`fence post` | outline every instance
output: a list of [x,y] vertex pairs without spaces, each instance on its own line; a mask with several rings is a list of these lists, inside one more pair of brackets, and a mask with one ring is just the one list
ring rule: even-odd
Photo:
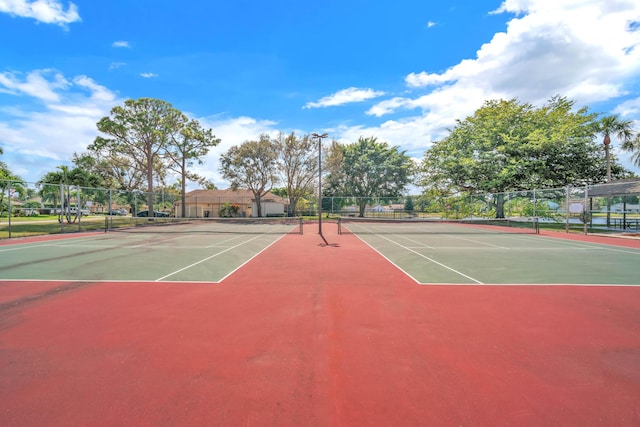
[[113,226],[112,222],[113,220],[112,209],[113,211],[112,204],[112,189],[109,189],[109,197],[108,214],[107,218],[108,218],[110,226],[111,227]]
[[570,197],[571,187],[570,185],[566,187],[566,191],[565,210],[565,230],[568,234],[569,230],[569,219],[570,212],[569,214],[570,204]]
[[82,215],[82,210],[81,205],[82,207],[81,198],[81,188],[78,184],[77,189],[77,200],[76,215],[78,219],[78,231],[82,231],[81,223]]
[[12,211],[11,198],[11,185],[12,181],[10,179],[8,182],[7,197],[8,195],[8,237],[11,238],[12,236],[12,227],[11,220],[12,214],[11,209]]
[[585,184],[584,197],[584,205],[583,209],[584,215],[584,234],[587,235],[588,233],[588,225],[591,221],[591,212],[588,206],[588,184]]
[[64,233],[64,229],[65,209],[65,200],[64,183],[60,184],[60,190],[61,200],[59,217],[61,229],[61,233]]

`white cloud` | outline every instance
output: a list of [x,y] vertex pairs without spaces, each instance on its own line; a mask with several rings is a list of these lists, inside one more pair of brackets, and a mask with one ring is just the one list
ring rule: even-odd
[[[624,117],[636,117],[640,122],[640,97],[636,97],[638,98],[631,99],[624,102],[617,106],[613,113],[618,114]],[[640,128],[637,129],[640,131]]]
[[48,69],[42,70],[35,70],[27,74],[23,81],[21,78],[22,74],[9,72],[0,73],[0,88],[5,93],[17,95],[26,95],[38,98],[44,101],[59,101],[59,95],[56,90],[67,88],[70,84],[61,73]]
[[145,73],[140,73],[140,76],[144,78],[153,78],[158,77],[158,75],[154,73],[148,72],[143,72]]
[[73,3],[69,2],[68,8],[66,10],[59,0],[0,0],[0,13],[6,13],[15,16],[27,18],[32,18],[40,22],[51,24],[56,24],[65,27],[69,23],[81,21],[77,6]]
[[0,85],[9,86],[12,95],[20,98],[13,107],[0,110],[0,139],[5,149],[5,157],[13,172],[27,180],[34,181],[61,164],[68,164],[74,152],[83,152],[98,134],[96,124],[102,117],[108,115],[111,108],[121,102],[113,92],[86,76],[78,76],[68,79],[55,70],[35,70],[25,74],[0,74]]
[[[4,149],[3,161],[10,165],[12,172],[31,182],[37,181],[46,173],[63,164],[69,165],[74,152],[84,152],[98,134],[96,124],[102,117],[107,116],[114,106],[123,104],[124,100],[111,90],[84,75],[67,78],[55,70],[36,70],[28,73],[0,73],[0,88],[9,88],[2,92],[17,99],[11,107],[0,107],[0,140]],[[198,118],[203,127],[213,129],[214,134],[223,141],[211,151],[202,164],[193,170],[222,188],[229,186],[219,172],[219,157],[231,147],[256,138],[263,133],[274,136],[278,133],[277,122],[246,117],[228,117],[221,115]],[[34,79],[39,83],[34,85]]]
[[127,65],[125,62],[114,62],[110,64],[109,69],[110,70],[118,69],[119,68],[123,67]]
[[429,28],[431,28],[437,25],[437,23],[433,21],[428,21],[427,26]]
[[[637,90],[637,82],[640,75],[640,2],[633,0],[617,0],[605,2],[597,0],[570,0],[553,2],[545,0],[506,0],[495,13],[515,14],[509,21],[505,32],[498,33],[487,43],[479,47],[475,57],[462,60],[445,70],[433,70],[409,73],[405,80],[410,91],[403,96],[390,98],[377,103],[368,110],[366,114],[378,117],[394,113],[400,117],[409,110],[413,116],[387,121],[377,126],[346,126],[336,129],[335,134],[346,140],[354,140],[361,136],[375,135],[390,143],[401,146],[416,154],[422,153],[435,141],[443,137],[455,124],[455,120],[470,116],[487,99],[514,98],[539,105],[558,94],[573,99],[578,106],[623,99]],[[615,111],[640,123],[640,102],[637,98],[622,103]]]
[[126,41],[115,41],[114,43],[113,41],[112,47],[126,48],[130,48],[130,46],[128,42]]
[[640,3],[632,0],[620,0],[608,2],[579,0],[552,2],[544,0],[506,0],[495,13],[514,13],[520,15],[509,21],[507,31],[495,34],[490,42],[480,47],[475,59],[466,59],[442,72],[421,72],[408,74],[405,81],[409,87],[416,88],[448,84],[452,88],[459,86],[473,86],[483,88],[486,98],[506,95],[534,102],[541,102],[556,94],[565,95],[583,103],[612,99],[625,94],[624,81],[640,73],[640,31],[630,30],[630,24],[640,20]]
[[331,95],[322,98],[316,102],[310,102],[305,105],[304,108],[316,108],[343,105],[349,103],[361,102],[370,99],[384,95],[385,93],[381,91],[376,91],[372,89],[361,89],[352,87],[338,91]]

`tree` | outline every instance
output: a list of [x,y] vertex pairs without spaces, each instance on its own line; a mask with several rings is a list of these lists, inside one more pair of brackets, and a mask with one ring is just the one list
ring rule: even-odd
[[318,159],[313,140],[307,135],[301,138],[296,136],[293,132],[286,136],[281,133],[278,138],[279,152],[279,160],[282,177],[282,181],[286,186],[286,196],[289,200],[289,205],[288,212],[289,216],[295,215],[297,205],[300,199],[308,196],[313,191],[315,179],[317,176],[317,165]]
[[633,133],[631,120],[622,120],[616,115],[611,115],[600,118],[598,125],[598,132],[603,135],[603,143],[605,150],[605,159],[607,171],[606,180],[608,183],[611,179],[611,164],[610,153],[611,135],[616,136],[622,143],[623,147],[629,147],[632,141]]
[[414,211],[414,207],[413,198],[410,196],[408,196],[405,200],[404,207],[404,211],[407,212],[412,212]]
[[[12,214],[8,210],[8,202],[9,201],[5,202],[5,195],[7,195],[9,189],[19,191],[23,189],[22,179],[18,176],[12,173],[8,167],[5,163],[0,161],[0,216],[6,208],[8,214]],[[3,150],[0,146],[0,155],[3,155]],[[12,197],[9,194],[8,197]]]
[[[107,188],[129,191],[139,191],[144,190],[146,176],[146,172],[136,168],[132,159],[116,153],[108,152],[104,150],[95,150],[80,154],[74,153],[72,160],[75,166],[84,169],[93,174],[100,176]],[[157,175],[161,171],[155,171]]]
[[205,189],[208,190],[212,190],[217,189],[217,188],[214,182],[211,181],[206,179],[202,179],[198,181],[201,186]]
[[253,193],[258,217],[262,216],[261,198],[279,181],[278,174],[278,166],[279,146],[263,133],[257,141],[247,141],[238,146],[234,146],[221,156],[220,163],[220,170],[224,178],[230,181],[231,187],[234,191],[241,187],[246,188]]
[[622,148],[624,150],[631,153],[631,159],[636,166],[640,167],[640,132],[634,137],[636,138],[631,138],[623,143]]
[[153,192],[154,172],[161,163],[161,156],[171,140],[183,129],[188,120],[184,114],[164,101],[151,98],[141,98],[137,100],[130,99],[124,102],[124,106],[117,106],[112,109],[109,117],[103,117],[97,124],[98,130],[112,138],[97,137],[93,144],[88,148],[92,151],[105,152],[108,156],[116,158],[123,157],[131,161],[131,166],[138,171],[146,173],[147,193],[147,201],[149,212],[153,212]]
[[399,151],[398,147],[391,147],[385,142],[378,142],[375,137],[365,138],[361,136],[356,143],[350,144],[333,143],[332,152],[328,157],[329,176],[327,180],[328,194],[335,195],[340,193],[358,198],[359,216],[363,217],[367,203],[375,197],[396,197],[402,195],[410,181],[413,171],[413,161],[403,152]]
[[[58,214],[58,219],[61,223],[65,217],[68,223],[74,223],[79,216],[76,214],[72,215],[70,210],[71,192],[71,186],[84,187],[95,189],[103,184],[101,177],[90,172],[80,167],[76,167],[72,169],[64,165],[58,167],[59,171],[51,172],[48,173],[37,183],[41,185],[41,189],[39,193],[43,200],[53,200],[54,206],[57,206],[58,196],[63,197],[60,191],[62,186],[62,193],[66,192],[62,201],[63,208]],[[55,187],[43,184],[56,184]],[[81,212],[81,206],[78,206],[78,212]]]
[[203,178],[192,172],[189,172],[189,168],[193,166],[194,162],[202,164],[201,156],[202,157],[209,153],[210,148],[220,143],[220,139],[217,139],[213,134],[211,129],[203,130],[197,120],[191,120],[177,133],[172,134],[169,142],[164,152],[167,168],[179,174],[181,186],[182,208],[181,216],[186,217],[186,184],[187,180],[203,180]]
[[[438,191],[461,192],[481,192],[498,193],[496,201],[496,217],[503,217],[503,192],[508,191],[603,182],[607,171],[602,162],[602,147],[595,142],[595,135],[598,129],[597,117],[583,108],[574,111],[573,102],[561,97],[554,97],[544,106],[536,108],[530,104],[523,104],[514,99],[488,101],[470,117],[462,121],[458,120],[454,129],[442,140],[434,144],[425,154],[422,165],[423,179],[421,184],[426,187],[436,187]],[[622,177],[629,172],[615,163],[613,173]]]

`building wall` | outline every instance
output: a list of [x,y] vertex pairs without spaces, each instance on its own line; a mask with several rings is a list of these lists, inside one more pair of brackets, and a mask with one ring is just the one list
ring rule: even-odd
[[[284,216],[284,208],[285,208],[283,203],[273,202],[261,202],[261,212],[262,216],[273,216],[277,215],[280,216]],[[257,204],[254,202],[252,205],[252,212],[251,216],[257,216]]]

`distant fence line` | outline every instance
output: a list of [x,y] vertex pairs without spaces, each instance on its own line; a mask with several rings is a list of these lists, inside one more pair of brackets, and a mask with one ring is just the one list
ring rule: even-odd
[[[393,197],[324,196],[322,202],[323,214],[330,216],[360,216],[393,218],[424,217],[453,218],[538,217],[543,225],[567,231],[596,232],[615,232],[640,231],[639,191],[621,195],[607,189],[616,183],[578,187],[569,186],[556,188],[481,194],[460,193],[445,195],[408,195]],[[153,209],[148,209],[146,192],[28,182],[0,180],[0,238],[99,229],[104,225],[104,215],[135,215],[151,210],[174,216],[181,216],[180,195],[173,192],[153,192]],[[249,207],[253,199],[245,197],[226,197],[213,200],[209,197],[190,197],[186,207],[186,217],[219,216],[223,207],[231,203]],[[300,201],[295,212],[289,212],[290,215],[317,215],[317,195]]]

